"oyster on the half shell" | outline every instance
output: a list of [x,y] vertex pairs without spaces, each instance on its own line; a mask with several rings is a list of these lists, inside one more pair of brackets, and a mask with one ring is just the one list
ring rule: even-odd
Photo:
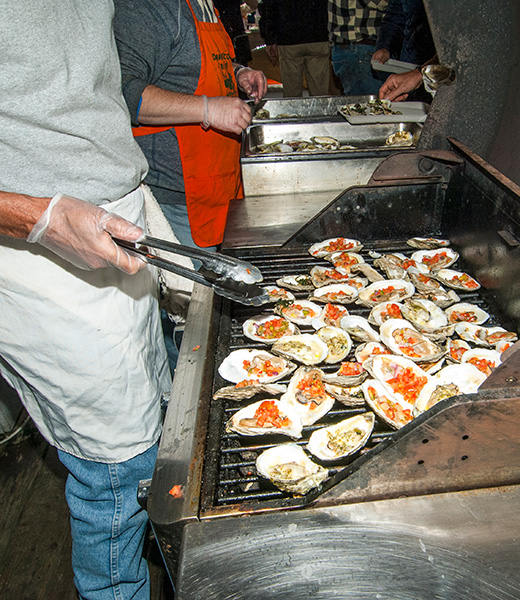
[[371,326],[367,319],[359,315],[349,315],[342,318],[339,325],[354,339],[364,342],[372,341],[376,342],[380,341],[379,333]]
[[259,475],[269,480],[282,491],[298,495],[304,495],[312,489],[318,487],[328,476],[328,470],[312,461],[301,447],[294,443],[276,445],[264,451],[256,458],[256,469]]
[[298,325],[310,325],[313,320],[319,318],[322,312],[322,307],[308,300],[296,300],[296,299],[288,303],[284,302],[277,305],[274,312],[294,323]]
[[477,344],[477,345],[490,347],[496,344],[500,341],[512,341],[518,339],[518,337],[516,333],[508,331],[501,327],[488,327],[471,323],[463,322],[455,324],[455,331],[463,340]]
[[419,331],[408,321],[404,319],[389,319],[382,324],[380,331],[381,341],[396,354],[405,356],[415,362],[431,362],[435,361],[444,355],[445,350],[436,344]]
[[314,302],[326,303],[345,304],[353,302],[358,297],[358,288],[347,284],[330,284],[316,289],[310,294],[309,299]]
[[328,345],[328,355],[323,361],[328,364],[333,364],[342,361],[350,352],[352,345],[352,341],[347,332],[340,328],[332,326],[326,326],[319,329],[316,335]]
[[274,354],[298,361],[306,365],[316,365],[324,361],[328,354],[328,346],[317,335],[309,334],[298,334],[300,335],[286,336],[276,341],[271,348]]
[[488,377],[496,367],[501,364],[501,353],[494,349],[480,348],[475,348],[464,353],[461,359],[461,364],[469,363],[475,366]]
[[362,249],[363,245],[357,240],[339,237],[340,238],[332,238],[313,244],[308,250],[311,255],[315,257],[320,258],[332,253],[340,251],[358,252]]
[[460,302],[444,309],[450,323],[467,322],[473,323],[478,325],[482,324],[488,320],[490,315],[480,307],[474,304],[464,302]]
[[272,344],[277,340],[285,336],[289,336],[300,333],[297,326],[286,318],[274,315],[260,315],[246,320],[243,324],[243,334],[250,339],[268,344]]
[[416,263],[425,265],[430,271],[436,271],[444,268],[448,268],[458,260],[459,254],[450,248],[441,248],[443,249],[421,250],[417,251],[412,254],[411,257]]
[[289,406],[291,410],[298,414],[303,426],[311,425],[324,416],[332,407],[336,399],[327,393],[324,387],[323,376],[321,369],[309,367],[300,367],[293,374],[289,383],[287,391],[281,396],[281,402],[285,405]]
[[413,405],[395,397],[380,381],[373,379],[368,379],[363,383],[362,388],[366,402],[374,412],[378,416],[392,427],[398,429],[410,422],[413,418]]
[[258,380],[250,379],[239,382],[234,386],[226,386],[219,389],[213,396],[214,400],[221,399],[228,399],[236,401],[242,401],[253,397],[260,394],[264,394],[268,396],[276,396],[280,395],[286,391],[287,386],[283,384],[275,384],[277,383],[267,384],[259,383]]
[[442,239],[430,237],[414,237],[407,240],[407,244],[412,247],[419,249],[433,249],[442,247],[446,247],[450,245],[450,241],[446,239]]
[[232,352],[226,357],[218,368],[218,372],[222,378],[236,384],[245,380],[254,379],[263,384],[268,383],[272,383],[288,375],[294,370],[297,366],[284,358],[277,356],[263,350],[255,349],[239,349]]
[[400,279],[391,279],[373,283],[359,291],[358,298],[358,302],[368,307],[372,307],[383,302],[392,301],[402,301],[412,296],[415,292],[415,288],[411,282]]
[[279,434],[288,436],[297,439],[301,437],[302,428],[302,424],[298,414],[287,405],[282,404],[280,400],[271,399],[269,400],[261,400],[245,407],[236,412],[227,422],[226,427],[226,432],[234,432],[242,435],[249,436],[272,434]]
[[442,283],[454,289],[469,291],[475,291],[481,287],[479,282],[466,273],[446,268],[444,268],[435,272],[435,277]]

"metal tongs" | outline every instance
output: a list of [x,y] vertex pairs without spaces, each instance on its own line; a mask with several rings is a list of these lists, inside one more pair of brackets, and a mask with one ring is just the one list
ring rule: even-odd
[[[255,284],[262,281],[263,277],[259,269],[250,263],[225,255],[185,246],[151,237],[147,236],[136,243],[114,238],[114,242],[128,251],[143,257],[147,263],[213,288],[216,294],[246,305],[259,306],[269,301],[269,294],[261,287]],[[151,250],[155,248],[164,251],[188,257],[201,263],[201,267],[197,270],[182,266],[153,254]]]

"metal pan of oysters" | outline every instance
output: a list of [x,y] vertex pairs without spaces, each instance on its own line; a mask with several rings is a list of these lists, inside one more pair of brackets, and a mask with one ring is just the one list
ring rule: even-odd
[[[312,259],[309,272],[280,276],[272,290],[273,301],[263,314],[245,320],[242,330],[254,348],[233,351],[220,365],[219,372],[227,384],[214,395],[216,400],[231,398],[243,404],[228,422],[227,430],[241,437],[267,436],[272,447],[259,454],[256,463],[257,473],[286,493],[304,494],[320,486],[339,468],[365,451],[375,431],[401,429],[436,404],[454,396],[473,393],[501,362],[501,353],[518,339],[517,333],[496,325],[477,294],[481,283],[463,270],[459,255],[449,246],[449,241],[428,237],[418,237],[407,240],[408,250],[385,254],[367,250],[362,241],[345,237],[324,239],[308,247]],[[315,268],[326,269],[330,280],[342,282],[323,286],[323,277],[316,278]],[[345,410],[355,412],[347,418],[334,418]],[[299,442],[286,444],[287,436]]]

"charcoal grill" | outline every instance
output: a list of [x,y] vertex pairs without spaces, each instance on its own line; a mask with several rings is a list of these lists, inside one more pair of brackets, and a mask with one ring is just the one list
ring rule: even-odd
[[[520,598],[520,579],[516,567],[519,557],[520,503],[520,353],[513,352],[475,395],[455,397],[437,405],[396,433],[379,422],[369,445],[349,461],[336,467],[322,488],[299,498],[282,492],[255,474],[254,461],[259,452],[281,439],[237,436],[225,432],[225,423],[237,407],[232,401],[212,401],[213,392],[225,384],[215,371],[226,354],[235,348],[258,346],[242,335],[241,323],[259,310],[230,303],[197,286],[194,292],[155,471],[149,492],[148,511],[169,571],[177,586],[177,599],[272,598],[464,598]],[[456,140],[449,140],[451,150],[401,153],[388,158],[375,172],[369,185],[347,189],[281,247],[249,247],[231,252],[259,266],[267,284],[288,273],[306,273],[318,262],[306,250],[313,242],[339,235],[363,240],[365,259],[371,262],[366,250],[411,252],[404,241],[415,235],[449,238],[460,255],[461,267],[484,283],[478,293],[461,293],[461,299],[479,304],[492,315],[490,323],[518,332],[520,313],[520,189]],[[361,411],[336,404],[327,419],[333,422]],[[353,307],[352,313],[366,314],[366,309]],[[303,444],[313,428],[304,428]]]

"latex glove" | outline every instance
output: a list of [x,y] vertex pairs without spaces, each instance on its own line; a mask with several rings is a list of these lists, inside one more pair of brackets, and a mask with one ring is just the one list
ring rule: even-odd
[[382,64],[386,63],[389,59],[390,58],[390,54],[388,50],[384,48],[383,48],[374,52],[374,53],[371,60],[375,62],[378,62]]
[[40,244],[80,268],[88,270],[114,266],[127,273],[134,274],[147,265],[138,256],[132,256],[115,244],[110,235],[129,241],[136,241],[143,237],[144,232],[141,228],[114,214],[109,212],[98,206],[60,193],[55,195],[29,235],[27,241]]
[[206,123],[219,130],[241,134],[247,127],[250,123],[252,118],[249,106],[240,98],[223,96],[225,97],[214,97],[208,98],[208,113]]
[[273,65],[277,65],[279,58],[278,48],[276,43],[271,45],[266,45],[265,50],[268,57]]
[[423,81],[421,72],[417,69],[399,74],[394,74],[390,75],[381,87],[379,91],[379,99],[387,99],[391,101],[404,101],[410,92],[420,87]]
[[237,83],[242,90],[252,99],[256,102],[260,101],[265,95],[267,91],[267,79],[264,73],[259,70],[254,70],[248,67],[245,67],[238,70],[236,77],[237,77]]

